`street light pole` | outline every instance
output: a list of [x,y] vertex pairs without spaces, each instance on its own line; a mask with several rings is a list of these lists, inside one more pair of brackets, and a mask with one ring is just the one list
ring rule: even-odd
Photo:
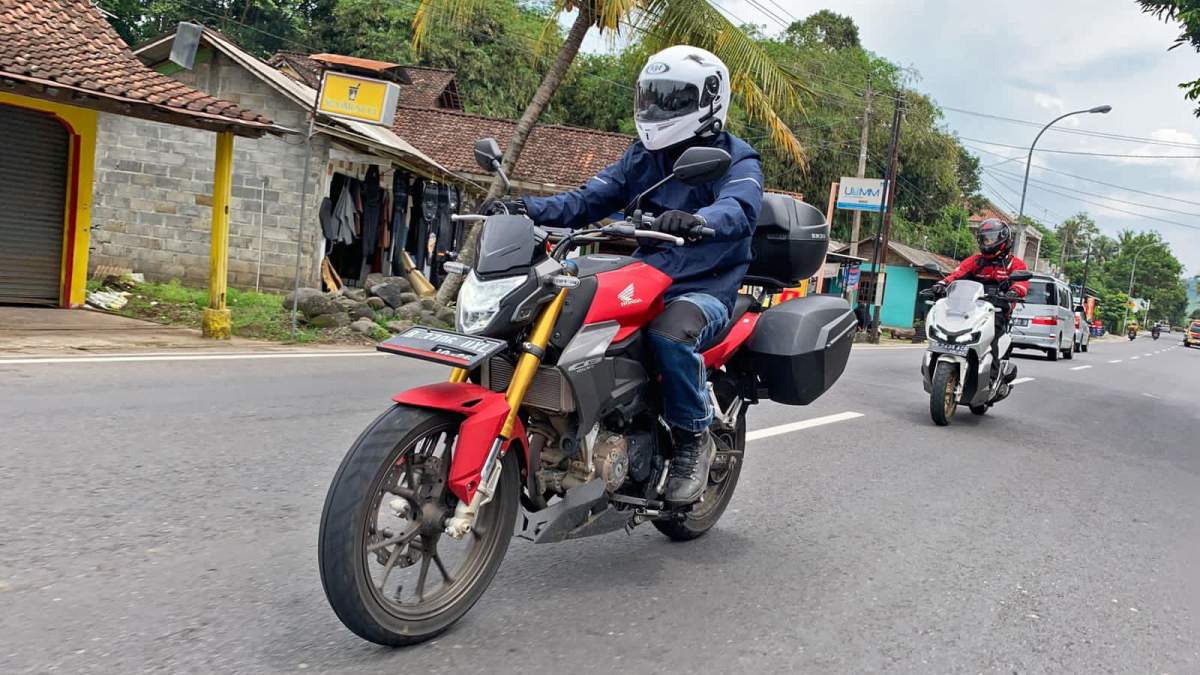
[[1031,145],[1028,153],[1021,195],[1021,199],[1017,219],[1019,221],[1023,215],[1023,212],[1026,199],[1026,193],[1031,165],[1033,152],[1038,141],[1045,131],[1059,121],[1070,116],[1080,114],[1105,114],[1111,111],[1112,107],[1109,105],[1103,105],[1088,109],[1075,111],[1064,114],[1056,118],[1044,126],[1039,132]]
[[1129,305],[1132,300],[1132,292],[1137,260],[1141,252],[1157,243],[1155,241],[1141,246],[1136,252],[1133,261],[1127,295],[1127,301],[1125,304],[1125,309],[1121,332],[1124,333],[1127,328],[1129,309]]

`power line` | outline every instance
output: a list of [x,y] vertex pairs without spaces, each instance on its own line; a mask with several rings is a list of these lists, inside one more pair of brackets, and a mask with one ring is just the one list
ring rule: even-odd
[[[1200,213],[1179,210],[1153,205],[1130,201],[1106,195],[1084,191],[1073,187],[1035,179],[1030,179],[1030,184],[1061,188],[1059,189],[1071,190],[1084,195],[1108,200],[1137,207],[1153,209],[1176,214],[1200,218]],[[1021,179],[1019,175],[1010,172],[993,169],[990,171],[1016,179]]]
[[[1062,221],[1068,219],[1061,214],[1047,207],[1043,204],[1027,197],[1027,201],[1034,207],[1043,211],[1054,220]],[[1000,176],[993,173],[988,173],[989,177],[1019,198],[1022,190],[1015,188]]]
[[[1152,197],[1196,206],[1200,206],[1200,202],[1146,191],[1075,174],[1034,163],[1032,167],[1041,170],[1066,176],[1079,180],[1089,182],[1124,191]],[[1004,157],[1004,155],[973,146],[966,146],[972,149],[998,157]],[[1004,161],[980,169],[993,168],[1009,161],[1024,159],[1022,156],[1008,158]]]
[[[1200,159],[1200,155],[1151,155],[1102,153],[1092,152],[1037,148],[1038,152],[1047,153],[1122,158],[1159,159]],[[1026,146],[1007,144],[964,136],[959,136],[963,140],[1001,147],[1024,150],[1029,150]]]
[[[1200,144],[1171,141],[1097,131],[1051,127],[1049,131],[1060,133],[1096,137],[1122,141],[1191,149],[1200,149]],[[1032,121],[1018,119],[950,106],[943,105],[939,106],[944,110],[985,118],[998,120],[1035,128],[1041,128],[1045,124]]]
[[[1112,211],[1134,216],[1144,219],[1160,222],[1190,229],[1200,230],[1200,226],[1195,225],[1172,220],[1120,208],[1099,202],[1089,200],[1067,193],[1060,192],[1046,187],[1038,186],[1040,190],[1066,198],[1092,205]],[[997,180],[993,175],[993,180]]]

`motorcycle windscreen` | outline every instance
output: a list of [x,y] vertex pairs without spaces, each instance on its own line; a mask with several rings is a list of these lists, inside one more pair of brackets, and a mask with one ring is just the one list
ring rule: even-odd
[[507,342],[484,337],[472,336],[441,330],[415,326],[376,345],[378,351],[401,355],[468,370],[473,370],[507,347]]

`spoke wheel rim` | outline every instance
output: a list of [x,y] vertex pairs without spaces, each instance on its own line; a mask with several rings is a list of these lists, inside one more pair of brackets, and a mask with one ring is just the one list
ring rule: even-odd
[[957,402],[954,394],[957,383],[957,377],[953,375],[947,377],[943,400],[943,409],[944,413],[947,418],[951,417],[954,413],[957,407]]
[[[365,583],[379,606],[398,619],[412,622],[429,620],[448,610],[469,593],[483,573],[499,532],[494,525],[498,515],[493,503],[486,505],[477,516],[475,528],[459,542],[442,533],[445,519],[453,514],[457,500],[446,486],[457,428],[447,423],[433,429],[404,446],[395,448],[373,482],[358,542],[358,557]],[[403,517],[392,506],[399,499],[408,506]]]

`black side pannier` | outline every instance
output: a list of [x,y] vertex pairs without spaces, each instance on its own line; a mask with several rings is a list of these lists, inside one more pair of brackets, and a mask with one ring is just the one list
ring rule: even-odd
[[766,193],[752,240],[753,259],[747,273],[746,284],[784,288],[795,286],[816,273],[825,259],[828,243],[829,228],[823,214],[813,206],[783,194]]
[[847,301],[835,296],[817,295],[791,300],[769,308],[761,313],[748,345],[752,366],[758,382],[759,396],[784,404],[807,405],[827,391],[840,377],[848,360],[856,327],[856,321]]

